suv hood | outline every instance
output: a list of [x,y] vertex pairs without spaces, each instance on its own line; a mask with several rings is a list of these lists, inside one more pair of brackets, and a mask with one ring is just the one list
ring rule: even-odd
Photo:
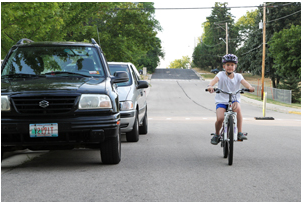
[[75,77],[48,77],[44,78],[19,78],[1,79],[1,92],[9,92],[32,91],[36,91],[59,90],[82,90],[84,91],[88,89],[91,90],[95,88],[95,90],[101,90],[105,91],[105,83],[103,82],[106,78],[99,78],[85,77],[81,78]]
[[131,86],[121,86],[116,89],[118,89],[119,99],[120,101],[124,101],[128,99],[127,98],[132,88]]

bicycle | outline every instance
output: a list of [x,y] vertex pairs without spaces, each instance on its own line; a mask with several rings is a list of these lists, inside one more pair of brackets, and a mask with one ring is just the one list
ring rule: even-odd
[[[244,88],[236,91],[235,93],[229,92],[224,91],[218,88],[214,88],[215,93],[224,93],[229,95],[228,107],[226,112],[224,114],[224,118],[223,125],[220,132],[219,136],[220,136],[221,147],[223,147],[223,156],[224,158],[228,158],[228,165],[232,165],[233,163],[233,158],[234,142],[238,141],[242,141],[243,140],[238,140],[237,127],[236,122],[237,124],[237,113],[233,111],[232,106],[232,97],[237,97],[235,96],[239,93],[243,94],[245,92],[243,91],[249,92],[249,89]],[[208,89],[205,90],[208,91]]]

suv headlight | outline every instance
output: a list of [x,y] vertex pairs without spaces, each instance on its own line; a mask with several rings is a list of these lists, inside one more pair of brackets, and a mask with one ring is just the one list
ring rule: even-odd
[[120,110],[122,111],[133,110],[134,109],[133,106],[133,102],[131,101],[122,101],[124,102],[120,102]]
[[112,108],[111,100],[110,100],[109,96],[105,95],[89,94],[82,94],[80,100],[79,105],[79,109],[97,109],[108,108]]
[[10,111],[10,104],[9,97],[7,96],[1,96],[1,111]]

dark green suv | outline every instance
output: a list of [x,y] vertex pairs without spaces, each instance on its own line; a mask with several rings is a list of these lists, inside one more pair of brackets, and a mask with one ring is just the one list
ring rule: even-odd
[[118,164],[121,159],[120,122],[119,101],[117,92],[114,83],[125,82],[129,80],[128,74],[124,72],[117,72],[114,76],[110,75],[107,62],[99,45],[92,38],[92,43],[66,42],[35,42],[24,38],[11,48],[1,66],[1,148],[2,152],[22,149],[41,150],[84,148],[100,148],[102,162],[108,164]]

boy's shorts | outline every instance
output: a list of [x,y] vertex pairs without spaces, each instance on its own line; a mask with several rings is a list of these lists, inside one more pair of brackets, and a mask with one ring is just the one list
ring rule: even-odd
[[[228,106],[227,104],[217,104],[216,106],[216,110],[219,108],[223,108],[227,110]],[[239,101],[235,100],[237,101],[232,101],[232,103],[237,102],[239,103]]]

